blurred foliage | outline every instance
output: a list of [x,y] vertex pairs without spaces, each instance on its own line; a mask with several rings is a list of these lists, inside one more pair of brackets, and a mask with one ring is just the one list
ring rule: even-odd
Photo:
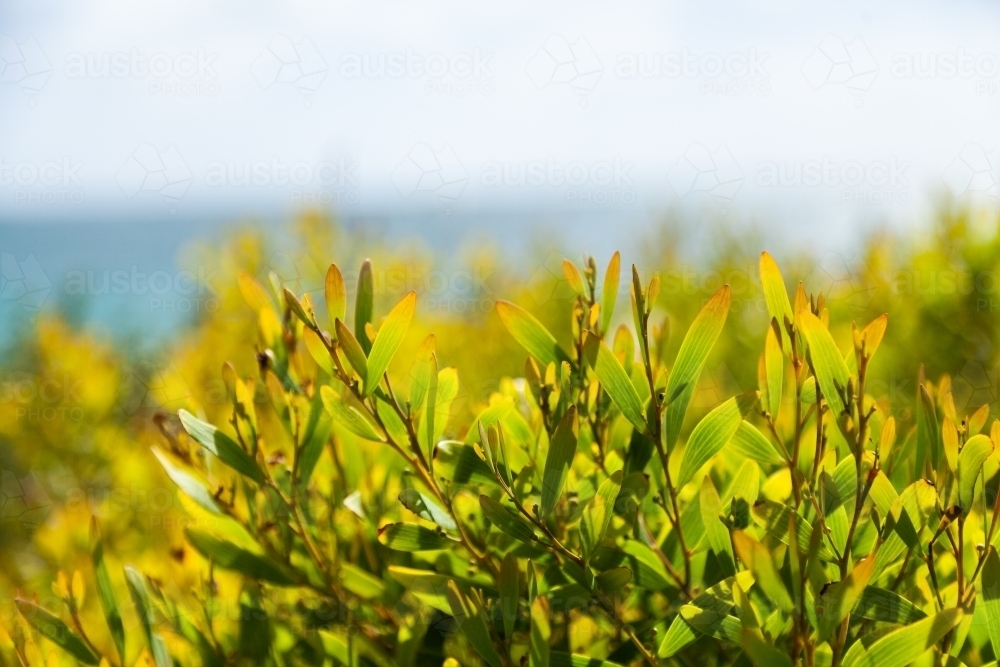
[[[881,232],[850,253],[778,254],[788,311],[764,286],[759,242],[723,237],[706,253],[685,252],[683,233],[669,227],[620,262],[620,281],[604,282],[611,253],[574,263],[546,251],[513,261],[488,248],[470,248],[447,258],[414,244],[390,244],[313,215],[297,221],[291,243],[278,243],[251,229],[237,229],[220,245],[191,247],[183,265],[214,271],[208,304],[162,351],[136,350],[45,312],[3,358],[0,403],[2,664],[106,661],[110,664],[396,664],[583,665],[576,653],[615,663],[722,664],[985,664],[993,660],[1000,630],[994,501],[1000,476],[997,417],[1000,226],[995,214],[943,209],[930,233],[908,237]],[[346,271],[331,278],[331,261]]]

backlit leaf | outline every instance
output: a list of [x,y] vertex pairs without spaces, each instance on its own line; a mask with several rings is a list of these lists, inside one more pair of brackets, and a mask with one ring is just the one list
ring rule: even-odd
[[392,550],[413,552],[418,551],[426,551],[453,548],[459,543],[426,527],[413,524],[399,523],[385,525],[379,529],[378,538],[379,542]]
[[578,431],[578,420],[575,406],[571,406],[566,412],[557,427],[552,437],[546,457],[542,483],[539,516],[543,519],[547,518],[560,498],[565,481],[577,449]]
[[252,578],[280,585],[291,585],[296,583],[296,578],[288,571],[284,565],[273,561],[269,557],[246,550],[226,540],[215,537],[204,531],[189,527],[185,533],[190,544],[207,559],[211,559],[219,567],[235,571]]
[[386,317],[379,330],[368,357],[367,364],[367,373],[364,385],[364,396],[370,395],[378,386],[382,376],[407,332],[411,323],[416,304],[416,292],[411,291],[394,307]]
[[603,283],[601,294],[601,332],[606,334],[609,330],[610,325],[618,293],[620,276],[620,254],[617,250],[612,256],[607,267]]
[[639,396],[629,377],[613,352],[595,335],[588,333],[584,350],[585,356],[600,381],[602,386],[617,407],[633,426],[641,432],[647,432],[646,421]]
[[759,398],[759,392],[753,390],[727,400],[714,409],[698,423],[688,439],[684,451],[676,484],[678,488],[683,487],[699,469],[726,445],[736,433],[741,422],[757,403]]
[[498,300],[496,304],[496,309],[499,316],[504,325],[518,343],[522,345],[542,366],[563,361],[569,361],[569,357],[557,342],[553,335],[532,315],[522,308],[508,301]]
[[17,598],[15,602],[17,609],[23,618],[44,637],[64,650],[81,662],[95,666],[99,663],[99,659],[87,646],[80,637],[73,632],[64,621],[44,608],[31,601]]
[[680,347],[666,387],[666,395],[670,401],[665,414],[665,428],[668,450],[672,449],[679,435],[687,408],[692,396],[700,374],[710,352],[721,332],[728,314],[731,298],[731,289],[726,284],[705,305],[692,323]]
[[198,419],[182,408],[178,413],[182,424],[186,432],[207,450],[216,456],[229,467],[261,485],[264,480],[263,474],[255,460],[227,435],[212,425]]

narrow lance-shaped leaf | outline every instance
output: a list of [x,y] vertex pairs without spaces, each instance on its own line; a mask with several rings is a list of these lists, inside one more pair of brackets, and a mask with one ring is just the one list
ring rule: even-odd
[[753,574],[755,579],[766,595],[780,607],[783,611],[788,612],[793,608],[793,603],[785,586],[781,579],[770,554],[767,549],[756,540],[741,530],[737,530],[732,533],[736,552],[740,559]]
[[699,469],[726,445],[736,433],[742,421],[758,401],[760,392],[753,390],[727,400],[714,409],[698,423],[687,442],[676,483],[679,488],[685,485]]
[[728,577],[735,574],[735,568],[729,531],[721,520],[722,503],[710,476],[706,475],[702,484],[700,510],[706,533],[711,547],[716,556],[724,575]]
[[164,641],[153,629],[153,608],[149,596],[144,576],[138,571],[131,567],[124,567],[127,585],[138,615],[148,648],[153,656],[156,667],[170,667],[172,662]]
[[664,416],[668,450],[672,450],[680,431],[688,405],[693,394],[698,378],[710,352],[721,332],[728,314],[731,298],[731,289],[726,285],[719,290],[706,304],[692,323],[682,343],[669,377],[666,394],[670,403]]
[[585,344],[584,352],[588,361],[600,381],[601,385],[611,398],[614,403],[633,426],[641,432],[646,432],[646,421],[639,396],[624,369],[612,350],[595,335],[588,333]]
[[822,596],[817,605],[817,613],[820,623],[818,632],[820,640],[826,640],[837,626],[838,627],[860,598],[872,575],[876,560],[873,554],[860,562],[854,567],[844,580],[829,586]]
[[777,420],[783,389],[784,363],[780,340],[780,329],[775,318],[767,329],[764,354],[767,384],[768,411],[773,420]]
[[225,540],[216,537],[202,530],[187,528],[185,533],[189,543],[207,559],[212,559],[217,566],[236,572],[255,579],[281,585],[291,585],[296,583],[295,577],[286,570],[285,566],[270,559],[269,557],[251,552]]
[[609,262],[605,275],[601,295],[601,332],[606,335],[609,330],[617,297],[617,293],[619,288],[620,274],[620,253],[616,251]]
[[368,364],[366,380],[364,384],[364,396],[370,395],[379,384],[382,376],[407,332],[411,323],[416,304],[416,292],[411,291],[389,313],[379,330],[368,357]]
[[194,417],[191,413],[181,409],[178,413],[183,427],[187,433],[226,465],[245,476],[260,484],[264,482],[264,476],[255,460],[227,435],[214,426]]
[[388,548],[398,551],[426,551],[453,548],[459,543],[428,528],[419,525],[400,523],[386,525],[379,529],[378,540]]
[[540,518],[545,519],[551,512],[559,500],[570,467],[577,449],[578,431],[578,419],[575,405],[571,406],[563,416],[554,433],[546,456],[541,493],[540,512]]
[[347,296],[345,283],[341,272],[339,268],[336,264],[331,264],[327,272],[325,280],[325,295],[329,321],[331,326],[335,328],[337,320],[345,321],[346,317]]
[[902,625],[906,625],[921,620],[928,615],[907,599],[891,591],[869,585],[864,589],[860,598],[852,611],[853,615],[872,620]]
[[372,344],[367,333],[367,326],[372,323],[374,312],[374,286],[371,261],[367,258],[363,263],[359,273],[355,307],[354,324],[354,334],[366,356],[370,352]]
[[528,543],[534,542],[536,538],[532,526],[521,516],[507,510],[502,504],[486,495],[480,495],[480,506],[487,521],[503,532],[515,538]]
[[200,506],[214,514],[221,514],[221,511],[213,499],[204,482],[172,463],[163,452],[153,446],[152,451],[170,479],[184,493]]
[[30,600],[16,599],[15,604],[22,617],[43,636],[85,664],[98,665],[99,659],[76,634],[71,631],[67,624],[58,617]]
[[339,424],[356,435],[367,440],[385,442],[386,438],[372,421],[352,405],[347,404],[330,386],[323,386],[320,390],[320,396],[325,408],[333,418],[334,423]]
[[960,504],[963,512],[968,513],[973,503],[975,486],[984,462],[992,454],[994,447],[989,437],[980,434],[973,436],[966,442],[959,455],[958,465],[959,469],[959,490]]
[[508,301],[500,300],[496,304],[497,312],[502,322],[517,342],[529,352],[543,366],[570,360],[568,355],[558,343],[553,335],[532,315],[522,308]]
[[448,581],[447,596],[452,612],[462,632],[479,655],[492,667],[501,667],[501,661],[492,644],[488,627],[482,615],[482,610],[475,600],[464,594],[454,581]]
[[498,583],[500,596],[500,607],[503,621],[504,635],[508,640],[512,637],[518,612],[520,585],[520,577],[517,559],[513,552],[508,552],[501,563],[500,578]]
[[551,634],[550,615],[551,615],[547,597],[538,595],[533,601],[531,607],[529,661],[529,667],[549,667],[550,651],[549,643]]
[[798,312],[798,317],[803,335],[807,341],[812,362],[823,397],[828,403],[835,419],[846,409],[840,391],[846,391],[849,375],[847,366],[831,334],[819,319],[808,310]]
[[843,667],[904,667],[910,664],[928,649],[936,644],[962,620],[963,612],[960,608],[950,608],[913,624],[896,629],[882,636],[869,646],[865,646],[864,638],[852,645],[842,660]]
[[368,377],[368,363],[365,351],[362,346],[342,321],[338,320],[335,323],[335,328],[339,345],[347,358],[348,362],[361,379],[364,380]]
[[125,631],[117,599],[107,566],[104,560],[103,544],[100,531],[96,517],[92,517],[90,527],[90,537],[91,557],[95,575],[97,591],[108,627],[120,659],[124,661],[125,651]]
[[404,489],[399,496],[400,502],[408,509],[426,520],[431,521],[448,530],[456,530],[456,524],[450,515],[429,497],[415,489]]
[[765,251],[761,253],[760,264],[760,275],[765,299],[769,315],[779,323],[781,331],[781,342],[784,349],[790,352],[790,344],[787,334],[784,330],[784,324],[786,320],[793,321],[793,314],[784,281],[779,268],[773,257]]
[[614,504],[621,487],[622,473],[620,470],[615,472],[599,486],[596,494],[584,511],[581,523],[581,538],[584,548],[585,560],[589,560],[595,548],[599,545],[607,530],[614,512]]
[[980,586],[980,592],[983,598],[988,631],[995,655],[1000,655],[1000,557],[993,545],[988,545],[988,552],[981,575]]

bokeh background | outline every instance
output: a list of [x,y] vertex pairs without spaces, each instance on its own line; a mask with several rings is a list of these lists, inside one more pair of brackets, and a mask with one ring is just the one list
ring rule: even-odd
[[415,3],[59,2],[9,0],[0,5],[0,595],[46,590],[57,569],[85,568],[88,518],[95,513],[106,527],[110,556],[183,586],[184,511],[148,448],[164,439],[163,419],[181,406],[222,422],[226,401],[219,370],[225,360],[252,374],[256,323],[235,285],[240,270],[319,297],[325,268],[334,260],[350,275],[371,256],[381,313],[411,289],[418,291],[418,324],[405,345],[434,330],[442,363],[459,367],[461,386],[454,417],[483,409],[502,378],[522,374],[524,357],[500,327],[493,308],[497,298],[515,299],[562,336],[571,299],[559,263],[591,253],[602,267],[617,248],[624,262],[661,275],[660,309],[670,317],[673,348],[704,300],[725,282],[733,286],[733,312],[694,400],[698,410],[756,384],[756,359],[768,320],[755,268],[762,249],[775,253],[789,282],[826,295],[838,339],[849,340],[850,324],[890,312],[890,325],[870,389],[909,430],[918,377],[949,375],[959,412],[987,403],[999,417],[1000,218],[997,203],[1000,174],[1000,5],[987,2],[790,3]]

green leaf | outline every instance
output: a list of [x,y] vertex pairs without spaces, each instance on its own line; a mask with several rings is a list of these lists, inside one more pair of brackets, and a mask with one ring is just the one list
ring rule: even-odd
[[866,638],[863,637],[853,645],[844,656],[843,667],[903,667],[910,664],[928,649],[936,644],[963,619],[963,610],[956,608],[952,608],[940,612],[933,616],[895,630],[881,636],[870,645],[866,645]]
[[846,364],[832,336],[826,327],[813,313],[807,310],[801,310],[798,315],[801,330],[807,342],[812,363],[823,397],[831,407],[832,416],[836,419],[845,411],[845,405],[838,389],[846,391],[850,374]]
[[726,285],[721,288],[706,304],[692,323],[683,341],[670,374],[665,394],[670,400],[665,417],[665,428],[668,450],[672,449],[679,435],[686,411],[702,369],[710,352],[721,332],[728,314],[731,298],[731,289]]
[[617,250],[612,256],[607,267],[601,293],[601,332],[607,334],[611,322],[619,288],[620,274],[620,254]]
[[551,631],[550,618],[551,614],[547,598],[543,596],[539,596],[534,599],[531,607],[529,661],[529,667],[549,667],[550,661],[550,643]]
[[490,523],[503,532],[515,538],[528,543],[532,543],[537,539],[532,526],[523,517],[508,510],[499,502],[485,495],[480,495],[479,500],[483,514]]
[[295,463],[299,485],[307,486],[317,463],[327,445],[333,426],[333,421],[322,399],[322,391],[313,394],[311,401],[309,416],[297,455]]
[[732,532],[736,552],[740,559],[753,574],[755,579],[765,594],[785,612],[790,612],[793,607],[793,603],[768,550],[759,542],[740,529]]
[[[772,536],[787,545],[789,544],[790,517],[795,516],[796,536],[799,552],[804,553],[809,552],[812,535],[813,525],[787,505],[766,499],[753,505],[752,511],[753,517]],[[828,545],[826,540],[820,544],[819,557],[824,560],[833,560],[835,555]]]
[[479,655],[492,667],[502,667],[500,659],[493,646],[488,628],[482,614],[482,609],[478,602],[461,591],[454,581],[450,581],[447,590],[447,596],[454,616],[462,632]]
[[416,292],[411,291],[394,307],[386,317],[379,330],[368,357],[368,365],[363,395],[368,396],[377,388],[388,366],[409,329],[414,313],[416,305]]
[[766,642],[759,631],[751,629],[743,629],[741,633],[742,637],[742,645],[746,654],[756,667],[793,667],[790,659],[785,653]]
[[554,433],[547,452],[542,483],[539,516],[543,520],[549,516],[561,496],[563,487],[577,449],[578,435],[578,420],[576,406],[571,406],[563,416]]
[[500,608],[503,621],[504,637],[509,640],[513,635],[514,627],[518,613],[520,586],[520,576],[517,558],[512,552],[508,552],[504,557],[501,564],[500,577],[498,583],[500,598]]
[[375,600],[381,598],[386,591],[386,586],[382,579],[349,562],[342,562],[339,567],[339,577],[344,588],[354,594],[366,600]]
[[191,527],[184,530],[188,540],[194,548],[206,558],[213,560],[217,566],[237,572],[251,578],[280,585],[292,585],[297,583],[296,578],[283,565],[272,560],[269,557],[251,552],[225,540],[213,536],[206,532]]
[[413,524],[395,523],[386,525],[379,529],[378,536],[379,542],[392,550],[413,552],[420,551],[427,551],[454,548],[458,542],[425,527]]
[[103,554],[103,544],[99,527],[96,517],[92,515],[90,527],[90,540],[91,558],[96,580],[96,588],[110,633],[115,644],[120,660],[124,661],[125,651],[125,631],[118,603]]
[[993,545],[988,545],[989,550],[983,567],[979,589],[984,601],[985,614],[990,637],[995,655],[1000,655],[1000,557]]
[[679,611],[681,617],[691,626],[706,635],[736,644],[741,643],[742,625],[740,620],[734,616],[708,609],[704,609],[692,604],[682,605]]
[[852,611],[852,615],[876,621],[903,625],[907,625],[926,618],[926,613],[917,607],[913,603],[892,591],[868,585],[864,590],[860,598]]
[[694,474],[729,442],[736,433],[739,426],[759,400],[759,392],[753,390],[727,400],[715,408],[699,422],[691,434],[685,447],[676,484],[679,489],[689,482]]
[[323,386],[320,390],[321,399],[325,408],[333,418],[334,422],[341,425],[352,433],[364,439],[379,442],[386,442],[386,437],[378,431],[378,426],[353,406],[347,404],[328,386]]
[[182,491],[200,506],[214,514],[221,514],[221,510],[217,506],[204,483],[191,474],[176,466],[157,447],[152,447],[151,450],[164,469],[169,479],[175,483]]
[[319,368],[323,370],[327,375],[333,376],[335,373],[333,360],[330,353],[319,334],[311,329],[307,328],[303,330],[302,336],[308,352]]
[[754,426],[749,422],[743,419],[730,441],[729,446],[742,455],[760,463],[769,464],[785,464],[785,458],[779,453],[770,440],[766,437]]
[[[748,571],[741,571],[734,576],[726,579],[709,588],[697,596],[691,603],[699,608],[714,611],[719,614],[727,614],[734,604],[733,586],[737,585],[745,591],[749,589],[754,583],[753,575]],[[658,649],[657,656],[661,658],[670,658],[698,639],[700,634],[678,614],[669,627]]]
[[958,468],[960,506],[966,514],[971,508],[973,503],[975,486],[984,462],[993,453],[994,445],[988,436],[980,434],[970,437],[962,448],[959,455]]
[[772,320],[772,324],[767,329],[764,354],[767,385],[767,408],[773,420],[777,420],[782,397],[784,370],[784,357],[781,344],[780,329],[776,320]]
[[429,497],[415,489],[404,489],[399,496],[400,502],[413,513],[448,530],[456,530],[457,526],[450,515]]
[[186,432],[207,450],[216,456],[229,467],[259,484],[264,483],[264,477],[255,460],[227,435],[212,425],[198,419],[182,408],[178,413],[181,422]]
[[600,591],[606,595],[610,595],[621,589],[632,580],[632,570],[627,567],[617,567],[605,571],[595,577],[595,581]]
[[288,289],[284,287],[283,292],[284,300],[291,312],[308,327],[314,326],[315,320],[311,313],[307,313],[306,310],[296,295]]
[[595,335],[588,332],[585,344],[584,353],[604,389],[621,412],[636,429],[643,433],[647,431],[646,420],[642,407],[642,402],[632,382],[612,350]]
[[781,340],[783,347],[787,350],[791,350],[787,334],[784,330],[784,323],[786,319],[791,322],[794,318],[783,278],[776,262],[768,252],[764,251],[761,255],[760,262],[760,276],[768,312],[772,319],[776,319],[779,324],[782,333]]
[[42,635],[83,663],[94,665],[99,664],[99,659],[76,634],[72,632],[65,622],[50,612],[31,601],[17,598],[15,602],[18,610],[23,618]]
[[709,474],[703,478],[700,508],[702,519],[709,542],[723,572],[724,576],[732,576],[735,572],[735,566],[729,532],[719,516],[722,511],[722,502]]
[[434,451],[434,469],[437,476],[448,481],[458,484],[487,484],[500,486],[486,462],[477,454],[472,446],[456,441],[443,441],[438,443]]
[[828,587],[817,603],[816,611],[819,618],[818,636],[821,642],[828,639],[833,631],[837,628],[855,605],[872,576],[875,564],[875,556],[869,556],[856,565],[843,581],[838,582]]
[[153,609],[149,596],[144,576],[140,572],[127,565],[124,570],[128,588],[137,612],[147,645],[154,659],[156,667],[169,667],[173,664],[164,641],[153,629],[154,620]]
[[501,321],[518,343],[528,351],[544,367],[551,363],[558,364],[563,361],[570,361],[568,354],[561,348],[552,334],[533,316],[522,308],[508,301],[498,300],[496,304],[496,309]]
[[371,263],[370,259],[365,259],[360,270],[357,289],[354,320],[354,334],[366,356],[373,347],[366,330],[367,325],[373,323],[374,305],[374,287]]
[[331,327],[335,329],[337,319],[343,321],[346,317],[347,296],[345,283],[341,272],[339,268],[336,264],[331,264],[327,272],[325,280],[325,294],[328,316]]
[[342,321],[336,320],[335,327],[339,345],[347,358],[348,362],[360,378],[364,381],[368,376],[368,364],[365,350],[359,342]]
[[580,527],[584,556],[584,560],[588,560],[603,539],[614,513],[614,503],[620,491],[622,479],[622,473],[620,470],[615,472],[599,486],[596,494],[584,510]]

